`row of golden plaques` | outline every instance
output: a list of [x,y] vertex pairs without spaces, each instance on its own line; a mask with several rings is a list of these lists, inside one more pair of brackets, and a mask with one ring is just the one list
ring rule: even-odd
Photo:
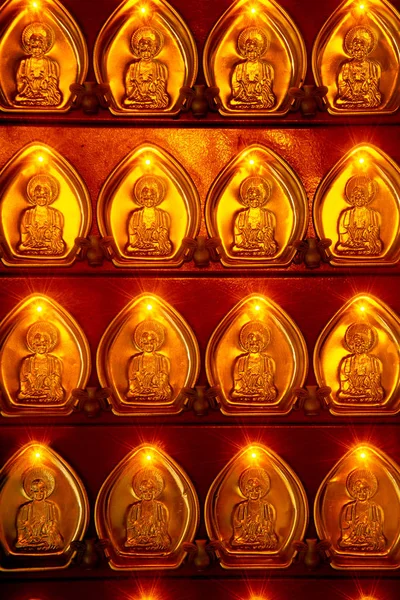
[[[187,239],[193,240],[199,232],[201,223],[201,205],[198,192],[185,168],[166,151],[153,144],[142,144],[129,153],[114,169],[101,189],[97,205],[97,223],[102,236],[112,240],[110,255],[114,264],[121,267],[180,267],[188,253]],[[253,144],[233,157],[216,178],[208,193],[205,204],[205,222],[210,237],[219,239],[217,253],[225,267],[287,267],[296,255],[295,243],[306,234],[308,223],[308,199],[300,178],[285,160],[266,146]],[[91,202],[86,185],[73,166],[49,146],[36,142],[27,145],[9,160],[0,173],[0,243],[3,263],[8,266],[70,266],[78,257],[81,250],[76,238],[85,238],[90,230],[92,218]],[[346,153],[321,181],[316,191],[313,204],[314,227],[319,238],[333,240],[327,252],[333,266],[364,266],[393,265],[400,260],[400,168],[383,151],[369,144],[359,144]]]
[[[114,469],[103,484],[97,497],[94,514],[97,533],[104,546],[111,568],[118,570],[176,568],[183,562],[188,545],[194,540],[199,522],[200,509],[196,492],[189,478],[180,466],[159,447],[143,444],[129,453]],[[222,566],[227,569],[248,568],[285,568],[290,566],[296,553],[294,542],[301,542],[306,532],[309,515],[307,497],[301,482],[293,470],[269,448],[258,443],[244,448],[224,467],[210,487],[205,503],[205,521],[208,535]],[[84,537],[89,518],[89,504],[83,484],[69,465],[55,452],[44,444],[30,443],[16,453],[0,471],[0,570],[36,570],[67,567]],[[345,454],[326,476],[317,493],[314,505],[314,519],[318,535],[324,541],[333,567],[339,569],[394,569],[400,567],[400,468],[390,457],[371,445],[360,445]]]
[[[253,293],[239,301],[217,326],[207,345],[205,364],[208,379],[225,415],[285,415],[293,409],[299,390],[306,380],[308,369],[308,351],[302,333],[289,315],[270,299]],[[187,390],[194,387],[200,371],[200,355],[197,341],[189,325],[173,307],[156,295],[143,293],[130,302],[112,321],[102,337],[97,352],[96,368],[101,386],[111,390],[110,401],[114,415],[178,414],[185,408]],[[33,294],[18,304],[0,324],[0,411],[3,416],[43,415],[69,415],[76,401],[74,390],[85,389],[91,370],[89,345],[82,329],[65,309],[49,297]],[[400,353],[398,341],[400,334],[400,319],[389,307],[369,294],[358,294],[349,300],[333,317],[322,331],[315,346],[313,365],[318,386],[331,388],[326,402],[332,415],[391,415],[400,412]]]
[[[108,19],[98,35],[94,50],[94,67],[97,83],[109,85],[110,110],[114,115],[175,116],[182,108],[181,88],[189,88],[195,83],[198,67],[197,49],[192,34],[179,14],[164,0],[124,0]],[[288,94],[290,88],[298,88],[305,80],[307,61],[305,45],[297,26],[275,0],[235,0],[215,25],[208,38],[204,49],[203,66],[207,84],[220,89],[216,104],[222,115],[248,117],[282,116],[289,111],[292,101]],[[331,114],[356,114],[392,113],[398,109],[400,101],[399,83],[400,71],[399,43],[400,15],[387,0],[344,0],[324,25],[315,42],[312,55],[312,66],[316,83],[328,87],[326,102]],[[7,0],[0,10],[0,42],[1,78],[0,109],[4,111],[47,112],[68,111],[75,97],[69,86],[84,83],[88,68],[87,47],[78,25],[58,0]]]

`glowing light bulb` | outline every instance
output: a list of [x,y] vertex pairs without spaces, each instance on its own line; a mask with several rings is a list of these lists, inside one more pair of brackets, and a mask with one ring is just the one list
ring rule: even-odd
[[148,311],[151,311],[153,308],[151,304],[148,304],[146,308],[147,308]]
[[38,311],[36,312],[40,312],[39,313],[43,311],[43,307],[41,306],[37,306],[36,310]]
[[365,451],[361,451],[359,452],[359,456],[361,459],[365,459],[367,457],[367,453]]
[[31,2],[31,4],[32,8],[37,9],[39,8],[39,3],[35,1]]

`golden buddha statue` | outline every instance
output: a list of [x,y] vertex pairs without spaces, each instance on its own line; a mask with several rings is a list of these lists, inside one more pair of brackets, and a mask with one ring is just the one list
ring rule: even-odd
[[278,393],[274,383],[275,364],[272,358],[263,352],[270,341],[270,333],[268,328],[262,323],[258,321],[250,321],[243,326],[239,335],[239,341],[240,345],[245,352],[235,359],[234,370],[234,387],[231,393],[231,398],[238,401],[265,403],[272,403],[277,397]]
[[379,212],[367,206],[374,200],[377,190],[377,185],[375,181],[365,176],[353,176],[348,181],[345,188],[345,201],[353,207],[342,211],[338,224],[338,232],[339,240],[336,244],[335,249],[338,253],[343,255],[378,256],[382,250],[383,244],[380,238],[380,233],[381,217]]
[[239,211],[235,219],[234,226],[234,244],[232,249],[237,255],[256,256],[273,256],[277,251],[278,246],[274,238],[276,223],[275,215],[270,211],[262,207],[269,201],[271,193],[271,185],[267,180],[259,176],[250,176],[245,179],[240,186],[239,195],[239,201],[247,209]]
[[62,402],[64,397],[64,391],[61,378],[62,370],[62,363],[60,359],[49,353],[54,349],[58,342],[59,333],[57,329],[52,323],[44,321],[39,321],[31,325],[28,330],[26,340],[28,348],[33,354],[23,359],[19,375],[20,381],[20,389],[17,397],[20,402],[26,404],[32,403],[49,404],[58,404]]
[[166,402],[171,399],[173,391],[169,383],[170,364],[168,358],[164,355],[156,351],[161,348],[164,343],[165,337],[165,327],[160,323],[151,319],[147,319],[137,325],[134,334],[134,341],[135,345],[141,352],[135,355],[130,359],[128,372],[129,382],[129,390],[125,398],[135,401]]
[[271,109],[275,105],[276,99],[272,89],[274,77],[274,70],[271,64],[261,58],[266,52],[269,46],[269,40],[266,32],[260,28],[254,27],[248,27],[242,31],[238,37],[237,44],[238,52],[245,60],[235,65],[231,82],[231,87],[232,95],[229,101],[229,105],[234,109],[249,110]]
[[169,238],[170,232],[170,219],[169,214],[165,211],[156,207],[164,200],[165,194],[165,186],[162,179],[156,176],[148,175],[144,175],[137,180],[134,187],[134,201],[143,208],[133,210],[129,220],[128,228],[129,238],[129,242],[126,247],[127,253],[139,256],[164,256],[170,254],[172,250],[172,244]]
[[382,95],[379,90],[379,86],[381,74],[381,66],[378,62],[367,57],[374,49],[376,45],[376,39],[372,31],[368,28],[364,26],[356,26],[349,30],[344,39],[344,50],[351,59],[342,62],[340,66],[337,81],[338,92],[334,102],[337,107],[349,109],[361,109],[376,108],[380,106],[382,99]]
[[32,500],[21,505],[18,510],[16,523],[17,533],[16,549],[28,551],[45,552],[56,551],[63,548],[64,544],[59,525],[59,511],[57,505],[46,499],[53,493],[55,486],[55,477],[47,468],[33,467],[25,474],[23,480],[23,486],[26,496]]
[[64,220],[63,215],[60,211],[49,206],[52,203],[57,199],[59,192],[59,184],[55,178],[46,174],[40,174],[32,177],[29,182],[27,188],[27,197],[29,202],[35,207],[27,209],[23,212],[20,228],[21,241],[18,246],[18,251],[23,254],[32,255],[37,255],[56,256],[64,253],[65,249],[65,242],[62,237],[63,233]]
[[230,545],[235,549],[252,550],[275,550],[278,545],[278,537],[275,532],[276,512],[273,505],[264,500],[270,489],[270,479],[268,474],[263,468],[255,467],[250,467],[241,474],[239,481],[239,487],[242,494],[246,499],[235,506],[233,512],[232,518],[233,524],[233,535],[230,541]]
[[125,543],[125,547],[137,551],[165,551],[170,549],[171,545],[171,539],[168,533],[168,523],[169,519],[168,510],[165,504],[157,499],[162,494],[165,484],[162,474],[158,469],[152,467],[150,468],[144,468],[137,472],[132,481],[132,485],[135,495],[139,500],[129,507],[127,521],[127,538]]
[[62,100],[62,94],[59,88],[59,65],[57,61],[46,56],[53,46],[55,37],[53,29],[47,24],[42,22],[34,22],[25,27],[22,34],[22,46],[28,57],[21,60],[18,69],[16,78],[17,92],[15,99],[16,104],[29,107],[51,107],[58,106]]
[[168,107],[170,100],[167,90],[168,74],[168,67],[163,63],[155,59],[161,50],[164,44],[163,35],[159,30],[153,27],[145,26],[136,30],[133,34],[131,40],[131,48],[133,53],[137,60],[128,65],[125,77],[125,88],[126,94],[123,100],[123,106],[140,110],[145,110],[164,109]]
[[342,401],[360,404],[376,404],[381,403],[384,397],[384,391],[381,385],[381,380],[382,364],[379,358],[369,353],[376,343],[377,337],[375,329],[366,323],[353,323],[347,329],[345,336],[344,345],[352,354],[346,356],[340,361],[339,370],[340,388],[337,394],[337,398]]
[[386,548],[386,541],[383,531],[384,512],[381,507],[370,499],[376,494],[378,487],[378,482],[376,477],[369,469],[357,468],[348,475],[346,482],[346,488],[349,495],[353,500],[344,505],[341,510],[340,519],[341,536],[338,541],[338,545],[341,549],[358,552],[384,552]]

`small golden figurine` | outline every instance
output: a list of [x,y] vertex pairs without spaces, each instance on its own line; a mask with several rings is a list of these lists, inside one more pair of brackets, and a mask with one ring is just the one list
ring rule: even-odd
[[20,228],[21,241],[18,246],[18,252],[28,255],[37,255],[56,256],[62,254],[65,250],[65,242],[63,239],[63,232],[64,220],[63,215],[60,211],[49,206],[52,203],[57,199],[59,192],[59,186],[57,181],[54,177],[44,174],[39,174],[31,178],[27,187],[27,196],[30,203],[35,205],[35,208],[26,209],[23,213]]
[[129,242],[126,248],[126,252],[133,255],[142,256],[164,256],[170,254],[172,250],[172,245],[169,237],[170,233],[170,219],[169,214],[165,211],[156,207],[164,200],[165,194],[165,186],[161,178],[156,176],[144,175],[138,179],[134,187],[134,201],[143,208],[134,210],[130,216],[128,228],[129,236]]
[[274,70],[271,64],[262,59],[269,46],[269,40],[267,34],[264,30],[254,27],[248,27],[242,31],[238,37],[237,44],[238,52],[245,60],[236,64],[234,68],[231,84],[232,95],[229,103],[232,108],[241,110],[252,109],[256,110],[265,109],[269,109],[274,106],[276,99],[272,89],[274,77]]
[[340,517],[341,536],[338,542],[339,547],[343,549],[358,552],[382,552],[386,550],[386,541],[383,530],[384,513],[382,507],[370,500],[377,493],[378,483],[376,476],[368,469],[357,468],[348,475],[346,483],[347,492],[353,500],[342,507]]
[[59,88],[59,75],[60,70],[57,61],[46,56],[53,46],[55,38],[53,29],[47,24],[39,22],[34,22],[25,27],[22,34],[22,46],[25,52],[30,57],[22,59],[19,65],[16,77],[17,91],[15,101],[19,106],[46,107],[58,106],[62,99],[62,94]]
[[129,378],[129,390],[125,398],[137,401],[166,402],[171,399],[173,391],[169,383],[170,364],[168,358],[164,355],[157,352],[164,344],[165,336],[165,328],[161,323],[148,319],[138,324],[134,333],[134,341],[135,345],[141,352],[131,357],[129,364],[128,376]]
[[138,60],[128,65],[125,77],[125,88],[126,94],[123,100],[123,106],[130,107],[139,110],[144,110],[163,109],[168,107],[170,100],[167,90],[168,74],[168,67],[163,63],[155,59],[164,45],[164,41],[162,33],[154,27],[145,26],[138,29],[133,33],[131,40],[131,48],[134,55]]
[[377,342],[377,335],[375,329],[366,323],[353,323],[347,329],[345,336],[344,344],[352,354],[346,356],[340,361],[339,370],[340,388],[337,394],[338,399],[347,403],[355,403],[359,404],[372,403],[376,404],[382,402],[384,395],[384,391],[381,385],[381,380],[382,364],[379,358],[370,354],[369,353]]
[[165,504],[157,500],[162,493],[165,486],[165,482],[161,473],[157,468],[144,468],[137,472],[133,479],[132,484],[133,490],[139,501],[132,504],[129,508],[127,520],[127,538],[125,543],[125,547],[137,551],[165,551],[170,549],[171,545],[171,539],[168,533],[168,525],[169,519],[168,510]]
[[278,246],[274,238],[276,223],[275,215],[270,211],[262,207],[269,201],[271,193],[271,185],[265,178],[258,176],[252,176],[246,178],[241,184],[239,192],[239,202],[247,208],[239,212],[235,218],[234,227],[234,244],[232,250],[237,254],[243,256],[273,256],[277,251]]
[[338,228],[339,240],[335,247],[336,252],[345,255],[377,256],[381,253],[383,244],[380,238],[380,233],[381,217],[379,212],[367,206],[374,200],[377,190],[377,185],[375,181],[365,176],[353,176],[348,181],[345,188],[345,200],[353,207],[342,211],[338,224]]
[[246,499],[235,506],[232,517],[233,525],[233,534],[230,543],[233,548],[247,550],[275,550],[278,545],[278,538],[274,530],[276,519],[276,512],[274,507],[264,499],[270,489],[270,478],[267,472],[262,468],[250,467],[241,474],[239,481],[239,487],[241,492]]
[[352,59],[341,62],[337,82],[338,93],[334,101],[336,106],[340,108],[355,109],[375,108],[379,107],[382,101],[382,95],[379,89],[380,78],[382,70],[380,63],[367,57],[374,49],[376,45],[376,38],[372,31],[368,28],[364,26],[356,26],[349,30],[344,39],[344,49],[346,53]]
[[31,325],[28,330],[26,339],[27,347],[33,354],[23,359],[20,371],[20,389],[17,397],[20,403],[29,403],[58,404],[62,402],[64,397],[64,390],[62,386],[61,376],[62,372],[62,363],[60,359],[50,353],[58,343],[59,333],[57,329],[52,323],[44,321],[39,321]]
[[250,321],[243,326],[239,335],[239,344],[246,353],[239,356],[235,359],[234,370],[234,387],[231,393],[231,398],[237,401],[270,403],[276,399],[278,393],[274,383],[275,364],[272,358],[263,352],[270,342],[270,331],[264,324],[258,321]]
[[59,525],[59,511],[57,505],[46,499],[53,493],[55,486],[55,478],[52,472],[46,468],[36,467],[29,470],[23,478],[23,486],[25,493],[31,500],[20,506],[17,515],[17,540],[14,547],[19,550],[42,552],[56,551],[63,548],[64,544]]

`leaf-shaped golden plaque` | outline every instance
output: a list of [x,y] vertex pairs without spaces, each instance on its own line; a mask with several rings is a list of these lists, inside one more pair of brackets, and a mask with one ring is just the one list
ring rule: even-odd
[[327,539],[331,544],[329,551],[332,566],[337,569],[395,569],[400,567],[400,467],[381,451],[372,446],[363,444],[349,451],[333,468],[325,478],[319,489],[315,500],[314,517],[318,536],[322,539]]
[[286,414],[290,412],[296,399],[294,390],[302,386],[306,378],[308,367],[308,357],[307,348],[303,337],[297,326],[283,310],[271,300],[254,293],[240,301],[224,318],[213,333],[206,350],[206,371],[210,385],[218,387],[218,396],[221,403],[221,411],[225,414],[247,415]]
[[222,566],[227,569],[244,568],[285,568],[290,565],[296,552],[293,547],[293,541],[302,539],[306,530],[308,519],[308,507],[307,498],[301,482],[296,475],[284,461],[267,447],[259,444],[254,444],[239,452],[221,471],[211,486],[207,495],[205,506],[205,519],[208,534],[212,542],[216,542],[217,552]]
[[86,43],[76,22],[60,2],[56,0],[7,0],[0,9],[0,59],[1,69],[0,110],[8,112],[67,112],[70,108],[74,97],[70,90],[70,84],[82,84],[85,80],[88,68],[88,57]]
[[314,371],[319,386],[329,386],[332,390],[329,400],[329,411],[335,415],[370,415],[379,414],[386,415],[395,414],[400,411],[400,351],[399,347],[400,331],[400,321],[397,315],[381,301],[368,294],[359,294],[347,302],[334,316],[326,326],[317,340],[314,352]]
[[396,112],[400,104],[400,60],[399,43],[400,13],[386,0],[344,0],[323,26],[314,44],[312,56],[312,65],[314,76],[318,86],[325,85],[328,89],[327,98],[328,110],[331,114],[351,115],[380,113],[385,114]]
[[112,260],[116,266],[151,267],[177,267],[183,263],[185,249],[181,243],[184,237],[195,238],[199,229],[201,217],[200,201],[196,188],[184,168],[166,151],[152,144],[142,144],[125,157],[109,176],[100,193],[98,204],[98,222],[100,231],[103,236],[112,236],[115,250]]
[[71,543],[83,539],[89,520],[89,504],[83,484],[68,464],[53,450],[42,444],[30,442],[13,455],[0,472],[0,547],[0,570],[17,570],[21,571],[65,568],[70,564],[75,553]]
[[102,486],[97,498],[95,510],[95,520],[97,532],[100,539],[107,540],[106,553],[109,558],[111,567],[116,570],[173,569],[179,567],[185,556],[184,543],[193,541],[199,521],[199,505],[195,490],[189,478],[177,463],[159,448],[144,443],[132,451],[117,465]]
[[73,389],[85,387],[89,377],[91,368],[90,351],[86,337],[79,325],[65,309],[52,299],[42,295],[32,294],[16,306],[4,319],[0,324],[0,396],[1,414],[5,416],[15,416],[32,415],[36,416],[67,415],[73,411],[74,398],[70,395]]
[[0,242],[4,253],[2,260],[7,266],[30,266],[34,267],[61,266],[68,266],[75,262],[79,249],[75,244],[76,237],[85,237],[90,230],[92,214],[89,193],[83,180],[69,162],[53,149],[43,143],[35,142],[26,146],[10,159],[0,173]]
[[207,196],[205,212],[207,228],[210,236],[221,238],[221,261],[224,266],[235,267],[249,267],[288,266],[296,253],[296,249],[291,244],[296,240],[302,239],[307,229],[308,217],[308,203],[306,194],[300,179],[287,163],[273,151],[263,145],[253,144],[234,157],[216,178]]
[[313,218],[316,231],[319,239],[328,238],[332,240],[332,245],[327,251],[331,264],[338,266],[344,265],[359,266],[392,265],[400,260],[400,169],[394,161],[379,149],[369,144],[359,144],[344,155],[322,180],[315,194],[313,209]]
[[299,30],[286,12],[273,0],[257,0],[253,3],[246,0],[235,0],[221,17],[212,30],[206,42],[203,58],[203,66],[207,84],[219,88],[218,106],[221,114],[226,116],[251,117],[282,116],[288,112],[291,102],[288,93],[289,87],[299,87],[304,79],[306,71],[306,49]]
[[184,86],[192,86],[196,79],[198,66],[197,49],[190,31],[178,13],[164,0],[124,0],[104,25],[96,41],[94,52],[94,67],[98,83],[109,84],[111,92],[111,112],[116,115],[159,116],[172,116],[178,114],[181,108],[180,97],[180,89]]
[[97,353],[97,369],[100,382],[103,387],[109,387],[114,391],[111,400],[113,412],[118,415],[176,414],[182,411],[185,397],[183,391],[185,387],[193,387],[197,379],[200,367],[200,359],[197,341],[191,329],[178,312],[165,301],[153,294],[144,293],[137,297],[124,308],[109,325],[100,342]]

